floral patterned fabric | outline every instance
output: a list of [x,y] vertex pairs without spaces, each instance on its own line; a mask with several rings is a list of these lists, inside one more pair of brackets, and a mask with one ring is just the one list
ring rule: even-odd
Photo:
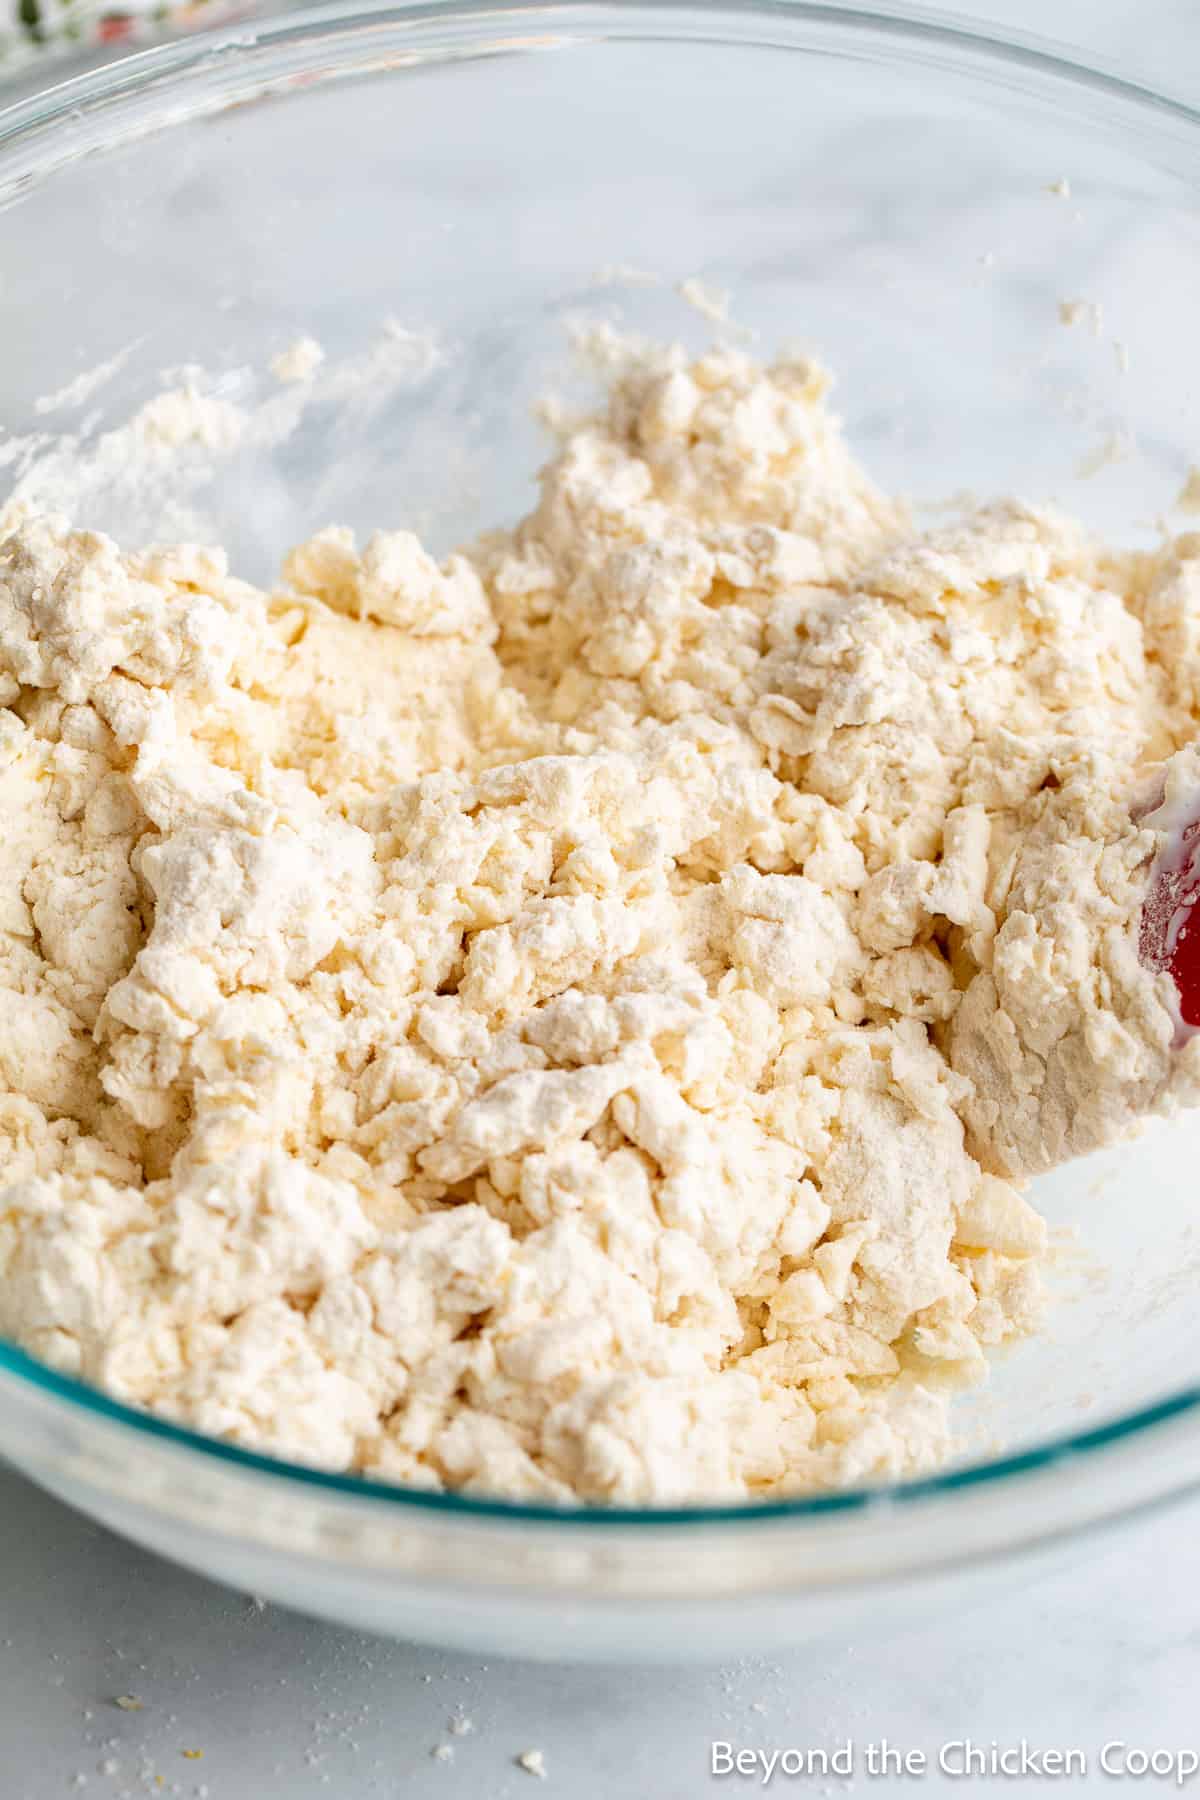
[[82,49],[117,43],[143,44],[161,36],[204,26],[257,9],[251,0],[191,0],[173,5],[166,0],[0,0],[0,72],[25,63],[33,53],[53,49]]

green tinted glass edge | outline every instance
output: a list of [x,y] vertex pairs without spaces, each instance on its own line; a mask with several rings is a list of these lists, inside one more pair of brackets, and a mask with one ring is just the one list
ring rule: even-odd
[[956,1468],[934,1476],[837,1491],[789,1500],[661,1509],[555,1505],[508,1501],[421,1490],[291,1462],[210,1437],[127,1405],[74,1378],[58,1372],[5,1342],[0,1340],[0,1372],[108,1422],[247,1471],[298,1482],[328,1493],[465,1518],[552,1522],[566,1527],[630,1525],[737,1525],[769,1519],[799,1519],[854,1512],[887,1505],[910,1505],[958,1491],[996,1483],[1111,1447],[1169,1421],[1200,1412],[1200,1385],[1193,1385],[1147,1407],[1086,1431],[1056,1438],[1010,1456]]

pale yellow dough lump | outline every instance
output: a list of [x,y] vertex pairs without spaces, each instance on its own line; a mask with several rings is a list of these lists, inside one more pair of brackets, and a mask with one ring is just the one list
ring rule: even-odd
[[619,354],[606,411],[565,434],[532,517],[438,566],[410,534],[325,532],[292,554],[271,594],[233,578],[220,551],[187,547],[123,554],[105,538],[10,508],[0,549],[0,926],[0,1332],[128,1401],[240,1442],[411,1483],[565,1500],[671,1503],[818,1489],[932,1466],[950,1452],[946,1396],[996,1345],[1035,1326],[1046,1227],[1015,1185],[1026,1175],[1129,1130],[1141,1114],[1196,1098],[1198,1049],[1174,1047],[1170,983],[1137,962],[1137,920],[1159,834],[1134,819],[1147,786],[1189,779],[1200,689],[1200,539],[1117,555],[1059,516],[1008,502],[927,535],[873,488],[846,450],[812,363],[664,350]]

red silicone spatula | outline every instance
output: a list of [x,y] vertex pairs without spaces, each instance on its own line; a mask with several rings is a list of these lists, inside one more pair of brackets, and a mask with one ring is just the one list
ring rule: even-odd
[[1200,880],[1200,803],[1194,803],[1194,817],[1175,817],[1176,807],[1163,804],[1148,820],[1169,833],[1152,871],[1149,891],[1143,906],[1139,937],[1139,954],[1142,962],[1152,969],[1165,969],[1171,976],[1177,990],[1180,1015],[1185,1026],[1200,1027]]

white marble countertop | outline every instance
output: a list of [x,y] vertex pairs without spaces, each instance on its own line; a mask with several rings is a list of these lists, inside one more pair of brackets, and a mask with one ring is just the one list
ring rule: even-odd
[[[1072,1570],[982,1609],[877,1642],[867,1636],[790,1657],[700,1670],[581,1669],[469,1660],[340,1631],[215,1588],[119,1541],[0,1469],[0,1800],[41,1800],[74,1790],[106,1800],[157,1792],[200,1800],[409,1800],[519,1800],[541,1784],[514,1760],[531,1749],[544,1753],[547,1790],[586,1800],[694,1800],[699,1794],[761,1791],[756,1779],[711,1776],[712,1741],[764,1752],[853,1745],[854,1772],[800,1781],[776,1774],[769,1793],[1004,1793],[1064,1786],[1073,1793],[1178,1791],[1171,1777],[1123,1780],[1100,1770],[1100,1750],[1113,1740],[1174,1756],[1200,1751],[1196,1694],[1200,1668],[1200,1508],[1175,1508],[1091,1546]],[[996,0],[958,9],[1091,49],[1099,57],[1200,95],[1200,21],[1195,0]],[[999,1774],[965,1781],[937,1771],[940,1748],[963,1741],[1084,1754],[1089,1774],[1069,1782]],[[882,1741],[929,1758],[922,1779],[870,1778],[865,1746]],[[117,1706],[117,1696],[136,1696],[137,1710]]]
[[[855,1746],[856,1773],[808,1781],[773,1779],[768,1794],[1007,1794],[1017,1791],[1105,1792],[1110,1784],[1095,1769],[1103,1745],[1115,1739],[1150,1750],[1200,1749],[1195,1696],[1200,1663],[1200,1508],[1178,1508],[1091,1548],[1077,1568],[991,1605],[888,1640],[863,1637],[790,1656],[705,1669],[577,1668],[457,1657],[337,1630],[217,1588],[124,1544],[7,1474],[0,1474],[0,1739],[3,1800],[48,1800],[76,1789],[95,1800],[160,1793],[207,1800],[513,1800],[557,1793],[575,1800],[697,1800],[698,1795],[763,1792],[753,1780],[710,1777],[712,1741],[763,1751]],[[957,1780],[936,1772],[939,1748],[962,1741],[1085,1752],[1092,1774],[1084,1781]],[[926,1778],[902,1784],[867,1778],[864,1746],[882,1741],[930,1757]],[[517,1768],[514,1758],[534,1748],[545,1754],[545,1783]],[[1177,1792],[1168,1781],[1112,1784],[1137,1794]],[[120,1709],[117,1696],[135,1696],[141,1710]],[[451,1722],[464,1717],[474,1729],[456,1736]]]

